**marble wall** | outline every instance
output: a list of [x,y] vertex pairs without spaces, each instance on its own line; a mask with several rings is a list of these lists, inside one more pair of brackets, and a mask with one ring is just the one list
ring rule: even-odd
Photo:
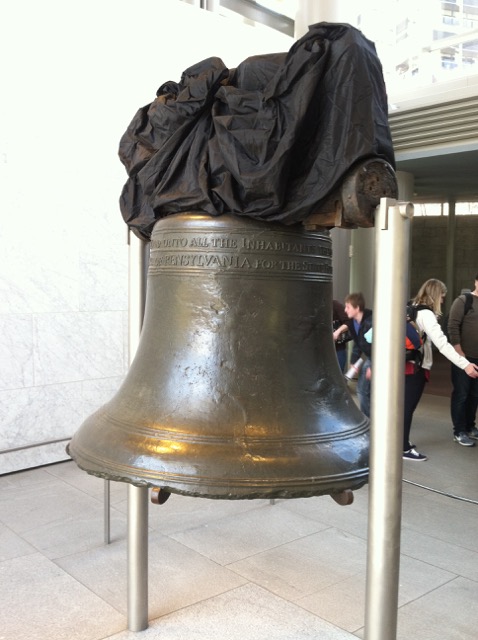
[[112,211],[98,215],[102,232],[91,239],[88,224],[82,230],[68,229],[69,215],[62,229],[45,213],[42,220],[49,233],[23,234],[22,241],[9,250],[6,246],[12,237],[3,226],[0,240],[1,254],[8,257],[2,265],[2,276],[0,328],[0,413],[2,428],[0,432],[0,473],[66,458],[63,442],[47,444],[69,437],[85,417],[112,395],[125,373],[127,366],[126,324],[127,320],[127,249],[124,232]]
[[250,54],[289,50],[292,40],[266,29],[248,27],[174,0],[103,1],[89,0],[67,3],[62,0],[29,1],[3,4],[1,20],[7,27],[0,48],[6,71],[2,80],[2,116],[0,120],[0,178],[1,182],[0,267],[0,474],[66,459],[65,444],[86,417],[113,396],[127,370],[128,234],[119,212],[118,199],[127,176],[117,156],[119,139],[138,108],[154,99],[157,87],[168,79],[179,80],[182,70],[209,56],[220,56],[231,68]]

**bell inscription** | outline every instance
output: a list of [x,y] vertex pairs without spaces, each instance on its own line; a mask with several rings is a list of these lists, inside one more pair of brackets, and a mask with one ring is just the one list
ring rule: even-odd
[[331,281],[332,273],[330,240],[327,235],[302,231],[300,242],[292,236],[293,232],[285,227],[280,230],[268,226],[261,233],[261,237],[257,238],[244,235],[243,229],[230,228],[225,236],[220,224],[215,225],[211,219],[211,230],[209,236],[200,236],[200,230],[194,226],[178,235],[177,229],[168,230],[168,220],[164,220],[161,238],[153,232],[151,241],[149,275],[153,276],[166,271],[185,270],[191,275],[197,270],[223,270],[223,275],[232,274],[238,271],[264,272],[269,275],[287,277],[313,278],[322,281]]

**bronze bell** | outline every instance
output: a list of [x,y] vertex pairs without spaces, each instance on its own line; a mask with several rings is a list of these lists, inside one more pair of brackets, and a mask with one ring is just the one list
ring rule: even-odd
[[289,498],[339,493],[362,486],[368,479],[369,424],[354,402],[338,366],[332,336],[331,239],[327,230],[306,231],[302,225],[288,226],[231,215],[215,217],[192,213],[171,215],[156,222],[151,239],[145,315],[138,351],[122,386],[113,399],[86,420],[66,448],[79,467],[100,477],[187,495],[221,499]]

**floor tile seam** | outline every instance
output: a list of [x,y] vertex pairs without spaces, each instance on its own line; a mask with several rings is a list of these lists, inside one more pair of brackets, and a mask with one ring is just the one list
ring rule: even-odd
[[[66,482],[64,483],[81,492],[85,496],[94,500],[99,503],[102,508],[105,508],[106,503],[103,495],[101,496],[97,495],[86,490],[80,487],[73,483]],[[113,496],[110,496],[109,507],[110,510],[115,510],[120,513],[125,513],[118,507],[125,501],[123,496],[116,501]]]
[[[79,557],[80,558],[86,554],[90,554],[108,550],[109,547],[113,551],[111,552],[124,553],[125,557],[125,562],[127,562],[127,554],[128,542],[126,534],[124,537],[117,537],[116,539],[112,539],[107,544],[105,541],[97,542],[84,546],[71,552],[66,553],[63,555],[57,555],[54,557],[49,557],[44,554],[48,559],[57,563],[69,558]],[[115,544],[118,548],[116,550],[112,549]],[[148,546],[149,544],[149,535],[148,537]],[[44,550],[48,552],[48,549]]]
[[36,545],[27,538],[27,537],[32,531],[36,533],[39,529],[60,527],[75,523],[76,521],[85,519],[85,515],[78,515],[74,517],[73,516],[65,517],[60,517],[50,520],[39,525],[34,524],[29,526],[25,528],[20,531],[14,531],[17,535],[21,537],[24,541],[34,546]]
[[[246,556],[222,563],[218,560],[213,558],[182,540],[177,539],[174,534],[167,534],[156,531],[155,532],[168,538],[176,544],[178,544],[189,550],[194,552],[223,568],[228,568],[230,565],[259,556],[263,554],[296,542],[321,533],[330,529],[334,529],[336,527],[328,527],[302,535],[300,535],[295,538],[286,540],[273,545]],[[184,532],[178,532],[181,534]]]
[[[36,489],[41,490],[42,488],[49,489],[53,485],[61,486],[62,481],[50,474],[50,479],[39,483],[33,482],[16,486],[2,486],[1,477],[0,478],[0,504],[4,503],[8,503],[15,500],[16,496],[28,490],[34,484]],[[24,471],[19,471],[18,474],[24,473]]]
[[[7,528],[12,533],[19,538],[24,542],[32,546],[36,549],[41,552],[41,549],[38,549],[34,543],[27,539],[27,537],[30,532],[38,530],[37,526],[30,524],[27,528],[23,528],[20,530],[14,528],[5,522],[0,523]],[[53,523],[47,522],[44,526],[49,526]],[[57,520],[52,522],[58,522]]]
[[[126,621],[126,616],[122,610],[117,608],[116,606],[96,592],[89,586],[82,581],[76,576],[72,574],[66,569],[59,564],[56,560],[50,560],[62,573],[85,589],[90,594],[103,603],[107,606],[111,607],[114,611],[120,614]],[[105,636],[106,639],[110,636]],[[126,566],[125,569],[126,572]]]
[[328,619],[327,617],[318,614],[300,603],[300,600],[307,598],[314,595],[315,593],[319,594],[320,592],[325,590],[342,582],[362,573],[361,571],[357,573],[346,578],[338,581],[330,585],[325,586],[318,590],[310,593],[310,594],[302,596],[298,601],[289,601],[308,613],[313,615],[317,618],[330,624],[336,628],[342,630],[347,633],[355,634],[359,630],[363,628],[363,625],[356,628],[357,629],[351,630],[341,625],[337,621]]
[[[45,484],[49,484],[53,479],[58,480],[58,476],[51,473],[47,473],[48,468],[51,466],[57,466],[58,462],[46,463],[33,467],[23,468],[12,471],[0,473],[0,486],[9,483],[9,478],[32,476],[32,480],[27,482],[21,483],[25,486],[28,486],[34,483],[38,486]],[[21,486],[14,486],[13,489],[24,488]],[[34,476],[40,476],[35,478]]]
[[[173,530],[169,531],[167,535],[183,534],[192,531],[205,525],[216,524],[222,520],[226,520],[243,515],[243,514],[265,508],[269,508],[268,503],[263,505],[258,505],[254,506],[249,509],[241,511],[237,514],[233,514],[229,513],[222,515],[214,516],[210,518],[208,517],[207,521],[206,521],[201,524],[194,524],[190,527],[186,529],[181,529]],[[156,531],[160,531],[158,527],[150,524],[149,526]],[[160,508],[162,505],[154,505],[152,506]],[[254,503],[255,501],[254,499],[249,502]],[[221,500],[220,502],[224,502],[227,500]],[[230,500],[226,502],[231,502]],[[202,498],[198,498],[199,500]]]
[[15,536],[20,538],[26,542],[27,542],[23,537],[21,533],[20,533],[14,529],[6,522],[1,520],[1,516],[0,519],[0,525],[4,527],[9,532]]
[[431,561],[427,560],[422,557],[417,553],[413,555],[413,551],[408,551],[406,552],[400,549],[400,560],[403,558],[407,558],[408,560],[420,562],[427,566],[441,571],[448,574],[453,577],[459,577],[462,575],[458,572],[450,570],[438,565],[435,561]]
[[[54,483],[50,483],[50,482],[45,485],[51,488],[52,484],[59,488],[63,486],[74,489],[84,496],[94,501],[95,508],[103,509],[104,505],[103,501],[92,494],[85,491],[73,484],[59,479],[52,475],[51,477],[55,479]],[[40,526],[49,525],[54,525],[59,522],[64,522],[65,518],[60,516],[58,519],[50,521]],[[2,502],[10,503],[16,501],[15,496],[9,496],[3,500],[0,500],[0,506]],[[13,531],[20,535],[29,531],[36,527],[32,526],[19,532],[14,530]],[[114,505],[110,505],[110,510],[115,510],[117,514],[124,515],[122,511],[118,510]],[[71,516],[67,519],[75,520],[82,516],[78,511],[75,516]],[[7,522],[0,516],[0,523],[8,526]],[[15,489],[21,493],[23,488]],[[73,496],[70,500],[74,500]]]
[[[216,525],[220,525],[221,521],[229,521],[234,518],[239,517],[253,510],[265,508],[269,508],[269,505],[259,505],[259,506],[247,511],[242,511],[237,514],[227,514],[217,518],[209,519],[205,522],[199,525],[194,525],[186,529],[179,529],[172,531],[171,530],[167,533],[163,533],[158,526],[150,525],[150,528],[158,532],[168,536],[175,540],[174,535],[181,535],[193,532],[194,530],[199,529],[212,524]],[[293,515],[297,515],[302,519],[307,520],[315,525],[320,524],[326,529],[334,525],[329,525],[325,523],[321,523],[315,519],[299,513],[292,513]],[[314,534],[324,529],[317,529]],[[308,533],[303,535],[309,535]]]
[[397,610],[399,612],[403,609],[410,605],[415,603],[419,603],[423,598],[427,598],[432,594],[438,591],[444,587],[451,584],[462,577],[458,575],[454,575],[453,577],[446,581],[429,589],[425,592],[398,605]]
[[[341,532],[348,535],[352,535],[363,540],[367,540],[367,535],[366,531],[364,536],[356,532],[352,532],[342,525],[344,524],[328,520],[321,520],[302,513],[303,512],[295,512],[294,510],[290,510],[290,513],[298,515],[312,523],[321,527],[312,533],[318,533],[322,531],[326,531],[330,529],[336,529]],[[362,517],[363,514],[359,512],[355,511],[353,512]]]
[[[33,556],[39,553],[39,551],[35,548],[29,552],[18,553],[14,555],[6,557],[3,559],[0,558],[0,565],[10,562],[17,559],[27,558],[29,556]],[[1,592],[1,587],[0,589],[0,594]],[[1,640],[1,636],[0,635],[0,640]]]
[[[57,481],[75,489],[86,496],[95,500],[103,506],[105,506],[105,501],[104,492],[101,496],[96,493],[91,492],[78,485],[78,478],[81,476],[66,476],[58,475],[49,470],[50,468],[62,463],[62,462],[49,465],[46,466],[44,470],[48,473]],[[124,494],[119,499],[115,501],[113,496],[110,495],[110,501],[109,505],[110,509],[115,509],[120,513],[124,513],[117,507],[125,501]],[[78,471],[83,477],[87,475],[101,481],[101,480],[106,481],[107,480],[91,474],[78,468]],[[122,489],[127,487],[129,483],[123,482],[124,487]],[[72,462],[71,460],[63,462]],[[118,481],[116,484],[120,484]]]
[[452,577],[449,579],[462,578],[474,582],[478,583],[478,576],[476,571],[474,572],[476,577],[463,572],[455,571],[449,569],[439,564],[435,561],[429,561],[417,555],[412,555],[411,552],[406,552],[401,551],[400,557],[405,557],[411,560],[418,561],[434,569],[437,569],[441,571],[450,575]]
[[161,534],[167,537],[176,544],[184,547],[187,551],[192,552],[200,556],[206,560],[213,563],[217,566],[221,568],[227,568],[227,565],[222,563],[217,559],[213,558],[206,553],[194,547],[189,545],[183,541],[179,540],[175,538],[171,535]]
[[[199,528],[212,524],[216,524],[222,520],[227,520],[237,516],[231,516],[230,514],[217,519],[210,520],[200,525],[194,525],[186,529],[177,529],[166,531],[161,530],[160,525],[148,524],[148,532],[150,533],[159,534],[169,538],[175,542],[181,542],[174,536],[181,536],[190,533]],[[297,514],[303,519],[308,520],[315,525],[320,524],[321,528],[315,530],[298,536],[294,539],[279,543],[270,549],[295,541],[330,529],[337,529],[348,535],[356,535],[333,524],[325,523],[301,514]],[[363,540],[367,538],[356,534],[357,539],[358,538]]]
[[[78,491],[89,498],[91,498],[103,506],[105,505],[104,495],[99,496],[86,490],[77,484],[78,478],[74,477],[70,479],[70,478],[63,476],[59,476],[55,474],[49,472],[47,468],[46,471],[50,473],[51,476],[60,483],[61,483]],[[116,506],[110,501],[110,510]]]
[[336,524],[331,526],[331,528],[335,529],[339,532],[346,536],[350,536],[356,538],[361,541],[363,541],[367,546],[369,537],[368,532],[368,522],[364,534],[362,534],[358,531],[352,530],[352,527],[347,527],[347,528],[342,525]]
[[[352,530],[352,526],[348,527],[338,523],[326,523],[322,522],[323,528],[319,529],[315,532],[311,532],[301,537],[305,537],[318,534],[326,531],[335,530],[346,537],[352,537],[357,539],[363,542],[367,543],[368,537],[368,528],[363,535],[358,531]],[[311,519],[315,522],[318,521]]]
[[[19,536],[25,544],[29,545],[33,549],[29,552],[16,554],[17,555],[7,558],[11,560],[15,558],[23,558],[37,554],[41,556],[48,561],[50,562],[54,561],[44,552],[45,551],[32,542],[24,538],[23,536],[19,535]],[[0,639],[1,640],[1,635]]]
[[[357,539],[367,544],[368,536],[368,526],[363,534],[361,534],[360,531],[352,530],[351,526],[349,527],[345,526],[341,523],[327,522],[328,523],[321,521],[324,527],[318,530],[306,535],[316,535],[316,534],[332,530],[335,530],[346,537],[352,537]],[[319,522],[316,519],[311,519],[315,522]],[[308,517],[304,516],[306,518]]]
[[[319,621],[328,623],[335,628],[341,630],[345,632],[350,633],[348,630],[340,626],[335,622],[326,619],[315,612],[307,609],[299,604],[298,602],[290,599],[283,596],[279,595],[265,586],[261,584],[259,584],[253,580],[249,580],[248,583],[253,584],[260,589],[270,594],[273,598],[278,599],[287,603],[304,611],[308,614],[312,616]],[[243,587],[246,585],[242,585],[236,589]]]
[[401,530],[402,534],[405,529],[408,533],[412,535],[416,534],[420,536],[426,537],[437,543],[449,545],[453,546],[467,553],[478,554],[475,548],[466,547],[461,544],[455,542],[445,538],[439,537],[438,535],[426,532],[424,534],[423,530],[419,530],[408,524],[402,524]]
[[[432,594],[438,591],[444,587],[452,583],[461,577],[457,575],[452,575],[454,576],[446,580],[441,583],[422,591],[420,594],[414,597],[410,597],[405,600],[397,605],[397,612],[404,608],[414,603],[420,602],[423,598],[427,598]],[[400,593],[400,586],[399,588],[399,595]]]
[[[422,598],[427,597],[432,593],[453,582],[461,576],[454,575],[450,579],[422,593],[418,596],[407,600],[399,605],[397,603],[397,613],[402,609],[415,602],[419,602]],[[320,594],[318,593],[347,580],[355,576],[363,574],[366,580],[366,572],[359,572],[343,580],[341,580],[331,585],[323,587],[314,593]],[[349,629],[341,627],[345,631],[355,635],[365,629],[364,624],[354,629]],[[299,600],[294,603],[309,612],[309,609],[305,606],[301,604]],[[337,626],[337,623],[327,619],[325,616],[320,618],[336,626]],[[309,594],[300,599],[309,598],[313,593]],[[364,608],[364,616],[365,612],[366,602]]]
[[221,566],[225,568],[231,568],[231,564],[232,565],[242,562],[246,560],[250,560],[273,551],[287,546],[291,544],[295,543],[300,540],[304,540],[308,538],[329,530],[330,529],[336,529],[336,527],[331,527],[327,527],[323,529],[300,536],[296,538],[285,541],[258,551],[250,555],[232,561]]
[[44,469],[53,476],[59,479],[63,479],[65,475],[59,475],[53,472],[53,470],[59,468],[64,467],[71,467],[75,472],[82,471],[74,462],[70,456],[67,459],[52,463],[48,463],[44,465]]
[[[88,553],[94,553],[109,545],[102,543],[83,547],[75,551],[71,552],[63,553],[59,555],[53,551],[52,555],[47,555],[47,551],[48,552],[55,548],[56,545],[47,548],[42,551],[44,556],[48,559],[52,561],[59,562],[71,558],[80,557]],[[122,544],[122,540],[118,540],[117,542]]]
[[[411,560],[420,562],[432,568],[437,569],[450,576],[443,584],[460,577],[470,580],[474,582],[478,582],[478,580],[470,576],[455,572],[440,566],[435,563],[425,560],[417,555],[413,555],[410,553],[406,553],[400,550],[400,558],[405,557]],[[246,557],[221,566],[231,571],[236,575],[244,578],[246,577],[232,566],[245,560],[249,560],[279,548],[287,545],[289,543],[285,543],[256,553]],[[366,566],[363,571],[357,571],[344,578],[334,581],[323,587],[317,590],[317,592],[322,591],[356,576],[362,575],[366,576]],[[309,594],[300,595],[299,600],[315,593],[312,590]],[[264,585],[256,583],[253,579],[247,578],[246,579],[260,586]],[[289,601],[296,602],[296,599],[284,598]],[[365,553],[368,555],[368,548]]]
[[[29,552],[25,553],[20,553],[0,560],[0,566],[5,565],[10,562],[27,558],[30,556],[41,556],[50,562],[52,562],[52,560],[39,551],[39,550],[35,548]],[[0,595],[2,590],[0,586]],[[1,634],[0,636],[0,640],[1,640]],[[0,600],[1,602],[1,597]],[[1,633],[1,629],[0,632]]]
[[318,527],[313,533],[317,533],[321,531],[329,529],[334,527],[334,524],[313,517],[307,514],[290,509],[286,506],[282,507],[285,511],[292,516],[298,516],[302,519],[312,524],[314,528]]
[[[302,513],[302,511],[298,512],[296,510],[288,508],[286,505],[281,505],[286,509],[292,513],[298,514],[305,518],[307,518],[316,522],[321,522],[325,525],[335,526],[330,522],[322,520],[321,521],[309,515]],[[361,517],[365,515],[363,511],[353,507],[353,503],[352,505],[337,506],[338,509],[347,509],[347,513],[352,513],[356,514]]]
[[229,594],[253,583],[251,581],[247,581],[243,584],[234,586],[226,588],[222,591],[212,594],[204,598],[199,598],[186,604],[173,609],[169,610],[162,615],[150,619],[149,622],[158,621],[169,616],[177,614],[179,612],[184,611],[192,607],[195,607],[199,604],[203,604],[213,600],[218,597],[227,594]]
[[290,543],[297,541],[295,540],[291,540],[260,550],[256,552],[251,555],[236,559],[221,566],[228,569],[232,571],[237,575],[244,577],[242,574],[233,569],[233,565],[247,561],[252,560],[280,548],[285,547]]
[[[27,543],[32,544],[27,537],[32,531],[36,533],[39,529],[52,528],[59,526],[66,526],[85,519],[90,520],[91,518],[91,513],[85,515],[84,512],[77,511],[76,513],[67,515],[60,513],[53,519],[44,521],[39,524],[34,522],[26,517],[21,518],[22,522],[18,522],[9,517],[8,521],[0,520],[0,524],[7,528],[17,536],[22,538]],[[21,525],[17,528],[11,524],[12,522],[16,525]],[[117,515],[122,515],[120,511]]]
[[[315,593],[319,593],[357,576],[363,575],[366,580],[366,567],[361,571],[357,571],[344,578],[341,578],[315,590],[308,593],[303,594],[296,599],[283,596],[278,596],[288,601],[299,604],[302,599],[309,597]],[[444,573],[449,575],[449,578],[440,585],[437,588],[457,578],[462,577],[478,582],[478,580],[465,576],[437,566],[418,557],[412,556],[409,554],[401,552],[400,556],[406,557],[412,560],[416,560],[422,562],[430,567],[439,569]],[[245,577],[244,575],[234,569],[233,565],[241,561],[235,561],[227,565],[222,565],[241,577]],[[256,582],[254,579],[246,578],[251,582],[265,589],[268,589],[263,584]],[[259,552],[253,556],[249,556],[249,558],[265,553],[269,550]]]
[[365,587],[367,571],[366,565],[363,570],[359,570],[349,574],[346,576],[332,581],[325,585],[306,594],[301,595],[297,600],[292,600],[293,602],[298,603],[302,600],[311,596],[318,594],[336,586],[363,575],[364,589]]
[[[190,546],[185,542],[177,539],[170,535],[161,532],[155,531],[153,532],[155,535],[159,535],[167,539],[175,545],[181,547],[188,552],[191,552],[212,563],[216,566],[222,569],[228,568],[218,560],[211,557],[205,553],[194,547]],[[148,560],[151,550],[150,540],[148,536]],[[178,554],[181,555],[181,549],[178,549]]]

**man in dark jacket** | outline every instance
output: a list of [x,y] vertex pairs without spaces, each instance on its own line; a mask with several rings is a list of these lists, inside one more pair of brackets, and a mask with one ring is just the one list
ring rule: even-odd
[[371,364],[371,345],[364,337],[372,326],[372,310],[365,308],[364,295],[360,292],[348,294],[345,299],[345,312],[348,318],[348,324],[350,332],[354,342],[354,347],[351,358],[351,365],[357,362],[358,358],[362,357],[364,361],[359,374],[357,385],[357,395],[359,399],[361,411],[370,418],[371,374],[370,368]]
[[[451,399],[451,416],[453,424],[454,441],[464,446],[474,446],[474,440],[478,440],[478,430],[475,425],[475,421],[478,404],[478,379],[472,379],[460,368],[452,364],[451,373],[453,388]],[[466,294],[455,299],[451,307],[448,320],[448,328],[449,340],[459,354],[466,357],[471,363],[478,364],[478,273],[474,283],[474,290],[469,294],[471,305],[466,304]]]

